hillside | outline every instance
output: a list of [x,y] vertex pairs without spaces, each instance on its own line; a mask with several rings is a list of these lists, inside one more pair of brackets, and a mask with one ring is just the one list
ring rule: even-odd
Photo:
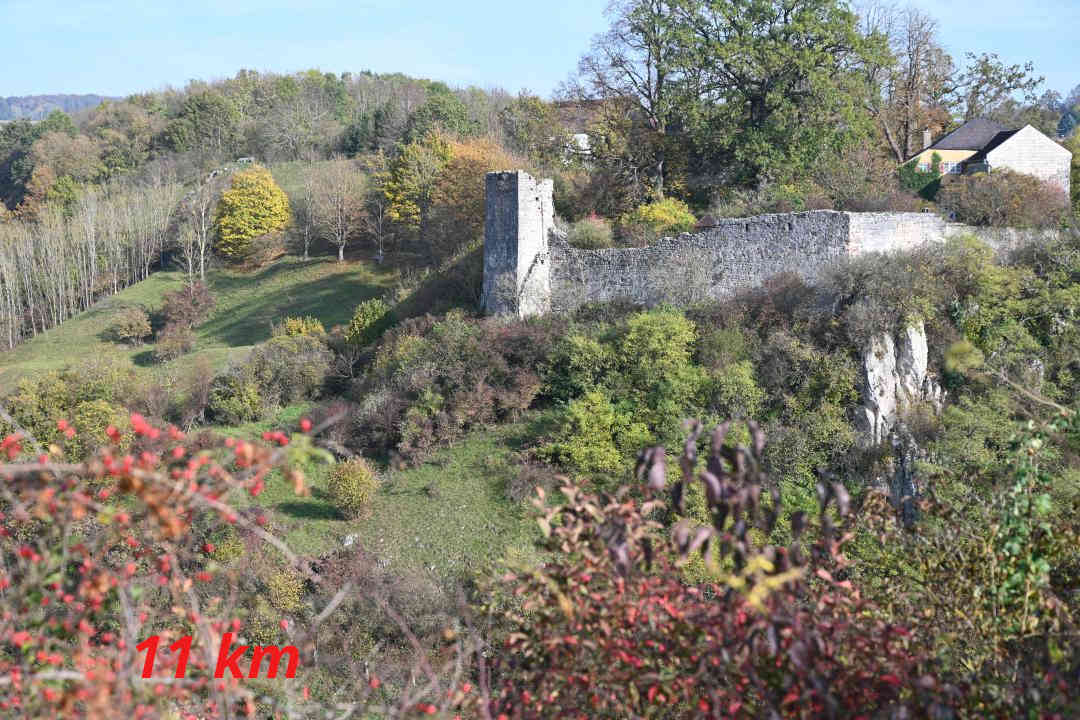
[[[207,280],[216,293],[216,304],[211,316],[197,329],[197,342],[193,353],[175,364],[191,363],[197,357],[207,357],[217,369],[249,347],[270,337],[272,324],[287,315],[312,315],[329,327],[349,322],[352,304],[382,293],[393,282],[394,270],[382,270],[361,262],[340,265],[323,258],[306,262],[287,256],[255,272],[212,269]],[[3,354],[0,366],[0,395],[14,389],[19,379],[27,374],[62,368],[77,357],[115,356],[144,376],[154,373],[148,347],[127,347],[105,339],[105,331],[122,309],[140,306],[152,311],[161,307],[163,294],[183,286],[182,273],[165,271],[100,301],[89,310]],[[160,368],[167,372],[171,365]]]
[[51,112],[57,110],[70,114],[98,106],[104,101],[120,99],[93,94],[49,94],[39,95],[0,97],[0,121],[23,119],[35,121],[44,119]]
[[[20,81],[146,88],[123,99],[44,95],[0,100],[0,718],[96,720],[759,720],[1080,719],[1080,139],[1080,85],[1065,97],[1044,87],[1075,75],[1075,67],[1047,54],[1040,69],[1022,57],[1070,24],[1061,12],[998,8],[1011,33],[957,33],[957,13],[843,0],[620,0],[601,7],[545,6],[543,22],[576,21],[554,38],[526,5],[257,3],[13,8]],[[357,60],[453,77],[458,83],[347,67]],[[517,86],[564,80],[550,97]]]

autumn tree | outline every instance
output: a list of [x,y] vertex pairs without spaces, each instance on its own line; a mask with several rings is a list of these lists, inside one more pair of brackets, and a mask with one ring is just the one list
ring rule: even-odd
[[922,149],[923,130],[939,133],[951,122],[948,97],[955,68],[951,58],[940,44],[937,20],[913,6],[900,10],[893,5],[874,3],[863,8],[860,20],[861,30],[867,38],[879,37],[887,41],[889,52],[862,66],[871,89],[865,99],[865,107],[873,118],[896,162],[903,162]]
[[421,233],[422,225],[428,215],[437,178],[450,157],[450,142],[439,133],[431,133],[420,141],[413,141],[402,146],[391,162],[387,176],[382,188],[389,204],[387,214],[389,219],[406,235],[415,238]]
[[656,196],[663,196],[667,135],[679,109],[679,84],[683,78],[680,56],[686,51],[685,40],[672,9],[674,3],[663,0],[620,0],[609,5],[607,13],[612,25],[608,31],[594,38],[591,51],[579,61],[577,78],[567,88],[571,96],[583,101],[592,100],[608,101],[622,99],[631,101],[645,130],[643,140],[635,149],[642,158],[643,170],[650,179]]
[[364,211],[364,197],[367,181],[351,160],[338,158],[322,165],[315,180],[312,209],[319,231],[326,240],[338,248],[338,262],[343,262],[345,247],[358,231]]
[[517,155],[529,158],[543,167],[550,167],[565,161],[570,141],[569,134],[559,119],[554,105],[534,95],[522,92],[499,112],[499,123],[504,144]]
[[288,225],[291,215],[288,197],[277,184],[268,170],[259,165],[233,175],[231,187],[223,192],[215,214],[214,225],[217,233],[216,250],[225,258],[234,261],[242,259],[247,255],[254,238],[282,229]]
[[984,53],[977,55],[969,51],[966,55],[967,65],[955,78],[953,95],[960,114],[965,121],[984,116],[993,118],[995,114],[1001,111],[1016,94],[1020,94],[1027,105],[1034,105],[1037,101],[1036,91],[1045,79],[1041,76],[1035,76],[1033,63],[1007,65],[994,53]]
[[424,244],[432,257],[438,259],[451,255],[468,242],[481,239],[483,233],[485,177],[488,172],[505,171],[525,167],[525,162],[509,153],[488,137],[448,142],[448,159],[437,176],[432,189],[430,217],[425,229]]

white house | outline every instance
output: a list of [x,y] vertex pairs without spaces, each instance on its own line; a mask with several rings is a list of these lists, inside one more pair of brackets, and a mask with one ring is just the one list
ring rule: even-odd
[[930,169],[933,155],[937,154],[942,164],[942,172],[946,174],[969,174],[1003,168],[1034,176],[1063,190],[1068,197],[1070,189],[1071,152],[1030,125],[1013,130],[989,120],[978,118],[966,123],[925,148],[912,158],[924,170]]

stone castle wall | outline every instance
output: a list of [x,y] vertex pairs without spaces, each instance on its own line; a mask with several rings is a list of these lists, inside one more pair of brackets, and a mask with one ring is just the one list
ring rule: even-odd
[[660,240],[647,247],[588,250],[571,247],[554,227],[550,180],[539,181],[520,171],[488,174],[484,256],[484,306],[487,313],[523,316],[572,310],[584,303],[623,300],[651,306],[663,302],[686,305],[709,299],[728,299],[740,290],[755,288],[777,274],[792,273],[813,284],[835,262],[868,253],[908,250],[958,234],[972,233],[999,252],[1008,252],[1046,234],[1039,231],[973,228],[948,222],[931,213],[860,213],[816,211],[719,220],[715,227]]

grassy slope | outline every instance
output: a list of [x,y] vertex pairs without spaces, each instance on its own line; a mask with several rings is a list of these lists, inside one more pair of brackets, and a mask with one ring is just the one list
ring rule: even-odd
[[[245,272],[223,269],[213,269],[207,277],[218,302],[212,315],[198,330],[195,352],[173,363],[190,363],[193,358],[203,354],[220,367],[248,347],[269,337],[272,323],[287,315],[314,315],[328,327],[348,322],[357,303],[382,293],[394,278],[394,274],[365,263],[347,262],[342,265],[324,257],[305,262],[293,257],[285,257],[257,271]],[[114,296],[101,300],[86,312],[0,356],[0,394],[11,392],[19,378],[31,373],[58,368],[84,357],[113,353],[125,358],[147,373],[152,370],[152,344],[132,348],[112,343],[102,337],[116,311],[124,307],[141,305],[151,309],[161,308],[163,294],[181,287],[183,278],[180,272],[160,272]]]
[[[328,465],[309,468],[306,473],[310,495],[302,498],[279,474],[269,479],[266,490],[255,500],[243,493],[232,500],[241,507],[255,503],[270,510],[271,520],[295,551],[313,555],[341,546],[347,535],[355,535],[355,544],[394,566],[435,574],[440,579],[454,580],[466,572],[484,572],[508,552],[527,557],[537,530],[524,503],[517,505],[506,500],[506,484],[519,469],[511,457],[527,424],[523,422],[472,433],[455,446],[436,453],[424,466],[402,470],[382,470],[383,483],[365,517],[351,521],[340,515],[326,494]],[[222,430],[253,438],[272,428],[294,429],[308,405],[286,407],[272,420]]]

